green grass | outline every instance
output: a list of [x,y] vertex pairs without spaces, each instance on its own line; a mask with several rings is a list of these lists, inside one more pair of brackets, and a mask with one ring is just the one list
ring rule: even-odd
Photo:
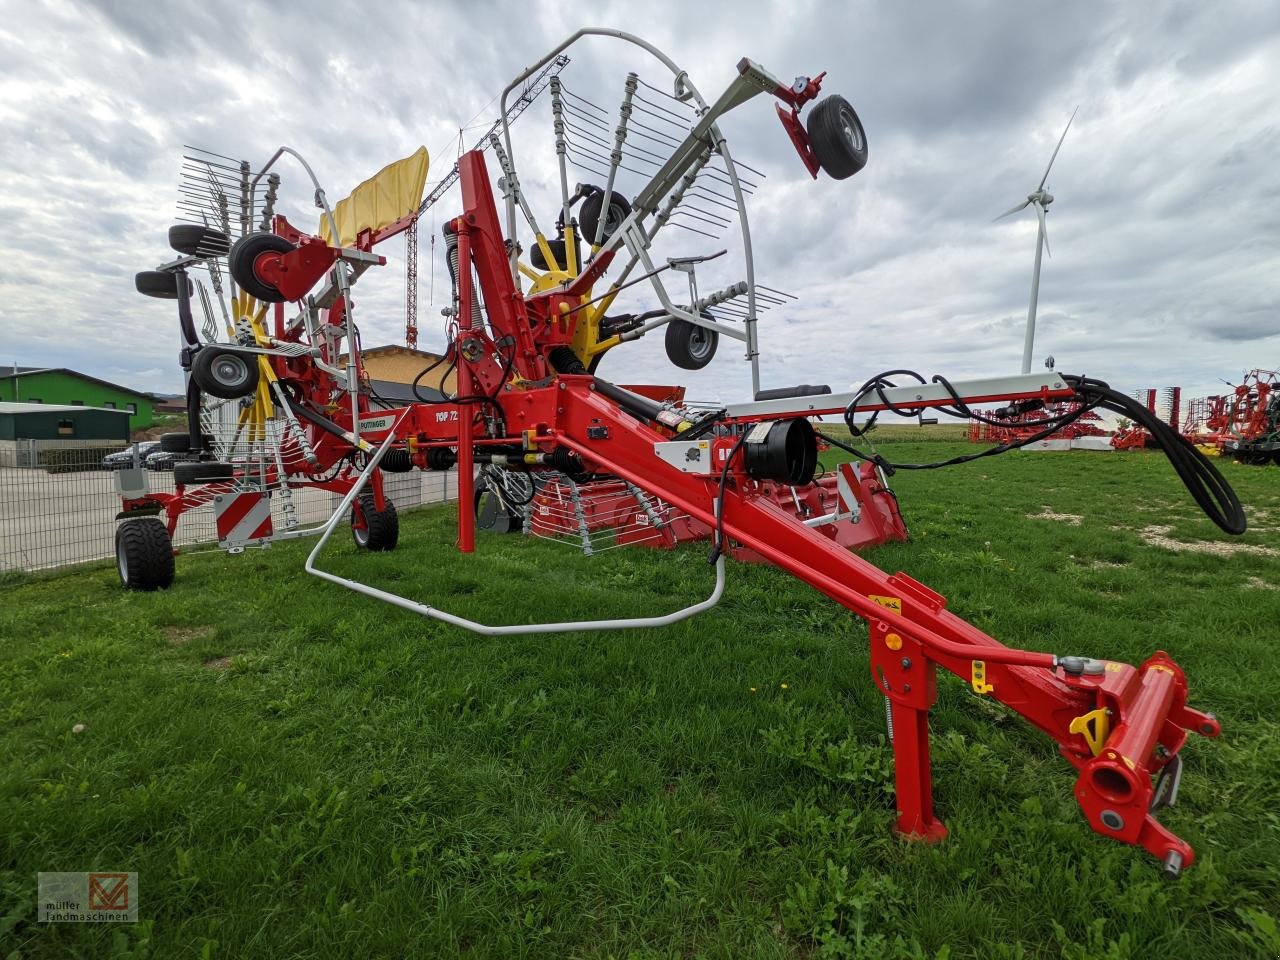
[[[301,543],[238,556],[180,556],[178,583],[162,594],[126,594],[108,566],[8,583],[0,615],[0,957],[470,957],[1275,958],[1280,951],[1280,735],[1277,657],[1280,557],[1243,553],[1226,558],[1147,545],[1138,531],[1160,523],[1181,541],[1225,541],[1194,507],[1159,454],[1015,454],[954,469],[895,476],[914,541],[872,552],[879,566],[904,570],[950,597],[950,607],[1008,644],[1138,661],[1162,647],[1188,670],[1194,704],[1220,715],[1223,738],[1189,742],[1181,802],[1163,818],[1198,849],[1199,861],[1176,883],[1163,882],[1146,854],[1090,832],[1071,797],[1072,773],[1053,745],[1012,714],[945,676],[933,715],[935,798],[952,834],[935,847],[893,837],[891,760],[860,621],[774,569],[733,564],[725,600],[712,612],[666,630],[499,639],[471,636],[304,576]],[[559,545],[487,536],[473,558],[452,552],[452,509],[407,514],[395,554],[358,556],[346,539],[329,547],[327,566],[491,622],[644,614],[702,597],[712,583],[703,545],[667,554],[620,550],[589,560]],[[37,870],[126,869],[140,873],[142,923],[105,928],[35,923]],[[1280,470],[1223,465],[1256,519],[1243,544],[1278,546]],[[891,457],[935,459],[967,444],[897,442]],[[1081,523],[1026,519],[1046,506]]]

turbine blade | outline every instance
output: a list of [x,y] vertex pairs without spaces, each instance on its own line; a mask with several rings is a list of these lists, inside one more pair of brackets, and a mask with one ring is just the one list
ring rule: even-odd
[[1031,201],[1027,199],[1020,204],[1010,209],[993,219],[993,223],[1020,211],[1029,205]]
[[1051,257],[1051,253],[1047,234],[1046,213],[1043,206],[1038,203],[1034,205],[1039,219],[1040,230],[1040,234],[1045,246],[1046,253]]
[[1044,186],[1050,171],[1071,124],[1079,108],[1077,105],[1070,118],[1051,156],[1049,163],[1036,191],[1042,190]]

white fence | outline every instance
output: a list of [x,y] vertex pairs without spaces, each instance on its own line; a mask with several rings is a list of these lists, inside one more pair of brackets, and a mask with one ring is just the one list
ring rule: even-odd
[[[41,440],[40,449],[16,450],[14,461],[26,466],[0,465],[0,569],[33,571],[113,557],[116,517],[121,508],[113,471],[103,467],[101,445],[89,448]],[[384,474],[384,489],[399,511],[457,498],[457,473],[416,471],[402,474]],[[328,519],[342,497],[313,488],[291,492],[296,520],[306,527]],[[178,522],[174,540],[176,547],[217,540],[211,504],[185,513]],[[173,472],[150,471],[146,473],[151,492],[174,492]],[[280,494],[272,496],[273,519],[278,529],[283,529]]]

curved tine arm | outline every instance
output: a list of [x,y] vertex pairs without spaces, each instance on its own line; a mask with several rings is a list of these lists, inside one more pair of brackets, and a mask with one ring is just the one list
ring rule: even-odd
[[609,28],[586,27],[579,29],[519,75],[502,91],[500,103],[503,144],[514,166],[514,158],[507,115],[507,101],[511,92],[554,58],[582,38],[588,36],[608,37],[622,40],[643,49],[669,69],[675,78],[683,83],[683,89],[688,92],[697,104],[700,112],[707,110],[706,103],[688,76],[687,72],[681,68],[665,53],[647,41],[625,31]]
[[[391,604],[414,613],[483,635],[501,636],[664,627],[692,617],[715,606],[722,597],[726,578],[724,553],[719,556],[716,563],[716,582],[710,595],[702,601],[667,614],[650,617],[493,626],[467,619],[380,589],[356,582],[319,569],[315,565],[316,559],[364,486],[395,438],[395,427],[376,452],[324,527],[323,532],[308,556],[304,568],[306,572],[353,591]],[[469,505],[459,503],[459,509],[467,509]]]
[[274,165],[282,155],[287,154],[295,158],[307,173],[313,184],[317,206],[322,209],[329,223],[332,237],[336,244],[340,241],[335,219],[325,193],[311,167],[303,157],[295,150],[283,144],[253,177],[250,181],[249,188],[251,205],[256,195],[256,188],[260,180]]

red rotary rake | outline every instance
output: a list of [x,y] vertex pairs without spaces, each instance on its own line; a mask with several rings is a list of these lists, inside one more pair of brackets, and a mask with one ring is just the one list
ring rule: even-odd
[[[785,129],[809,172],[846,179],[865,164],[867,144],[856,114],[842,97],[818,98],[823,76],[784,83],[745,58],[727,89],[712,103],[703,99],[684,71],[654,46],[617,30],[580,30],[510,85],[502,96],[502,136],[489,144],[501,168],[505,211],[500,212],[483,150],[468,151],[458,161],[461,207],[444,229],[453,284],[448,360],[457,373],[458,395],[374,409],[375,398],[361,383],[358,339],[351,317],[350,282],[375,259],[371,242],[345,245],[322,196],[330,238],[300,232],[277,214],[240,238],[228,256],[232,279],[259,301],[230,343],[200,343],[190,319],[188,270],[203,249],[138,282],[179,299],[194,405],[217,391],[240,396],[210,454],[192,463],[181,478],[203,489],[270,495],[302,482],[346,492],[306,560],[307,573],[424,617],[487,635],[657,627],[693,616],[719,601],[726,581],[726,551],[738,548],[799,578],[868,623],[871,679],[887,700],[896,766],[897,828],[907,836],[936,840],[947,834],[933,807],[928,723],[939,667],[960,677],[976,695],[1002,701],[1052,738],[1076,772],[1074,793],[1093,830],[1147,849],[1171,876],[1193,861],[1193,849],[1154,816],[1176,798],[1187,734],[1219,735],[1215,716],[1188,706],[1188,679],[1168,655],[1159,651],[1140,665],[1008,647],[946,609],[946,598],[903,572],[887,573],[845,547],[906,535],[888,480],[893,471],[946,464],[895,464],[858,448],[856,437],[881,410],[916,416],[926,409],[982,419],[971,405],[1001,403],[1032,432],[1014,442],[950,462],[962,462],[1039,439],[1101,408],[1149,421],[1145,409],[1097,380],[1053,372],[956,382],[895,371],[843,395],[810,386],[760,391],[750,401],[699,408],[668,388],[625,388],[596,375],[597,358],[614,345],[666,325],[669,356],[688,368],[721,336],[741,340],[757,382],[755,321],[758,304],[739,172],[717,123],[725,114],[760,95],[774,98]],[[465,555],[476,550],[476,503],[483,524],[593,542],[597,532],[611,528],[622,541],[670,542],[700,533],[711,538],[716,587],[707,599],[678,611],[630,619],[490,626],[319,568],[321,552],[350,509],[369,546],[386,528],[379,476],[387,469],[441,470],[458,466],[458,548]],[[520,184],[506,118],[508,96],[577,41],[587,36],[616,38],[648,54],[672,73],[670,101],[685,127],[628,203],[615,190],[625,130],[598,162],[608,167],[607,187],[569,191],[564,171],[572,145],[558,138],[563,199],[553,241],[539,229]],[[658,266],[650,248],[694,187],[711,179],[725,187],[742,228],[746,277],[711,295],[699,296],[693,274],[718,254],[674,257]],[[1214,467],[1187,442],[1157,421],[1146,423],[1199,504],[1224,530],[1243,532],[1241,504]],[[646,281],[658,305],[636,314],[606,314],[621,290]],[[819,442],[843,448],[860,461],[815,484]],[[125,525],[148,523],[135,513],[173,509],[174,500],[127,495]],[[810,418],[842,414],[856,442],[818,436]],[[533,266],[522,262],[516,215],[523,214],[535,238]],[[268,402],[290,426],[249,429]],[[629,76],[620,125],[625,128],[643,87]],[[246,389],[244,368],[257,364],[268,384],[266,395]],[[192,451],[210,445],[193,414],[187,439]],[[742,329],[714,311],[725,303],[741,303]],[[666,289],[662,276],[687,276],[688,296]],[[335,366],[341,339],[350,348],[347,368]],[[225,254],[226,237],[197,237]],[[275,304],[270,332],[262,324],[269,304]]]

